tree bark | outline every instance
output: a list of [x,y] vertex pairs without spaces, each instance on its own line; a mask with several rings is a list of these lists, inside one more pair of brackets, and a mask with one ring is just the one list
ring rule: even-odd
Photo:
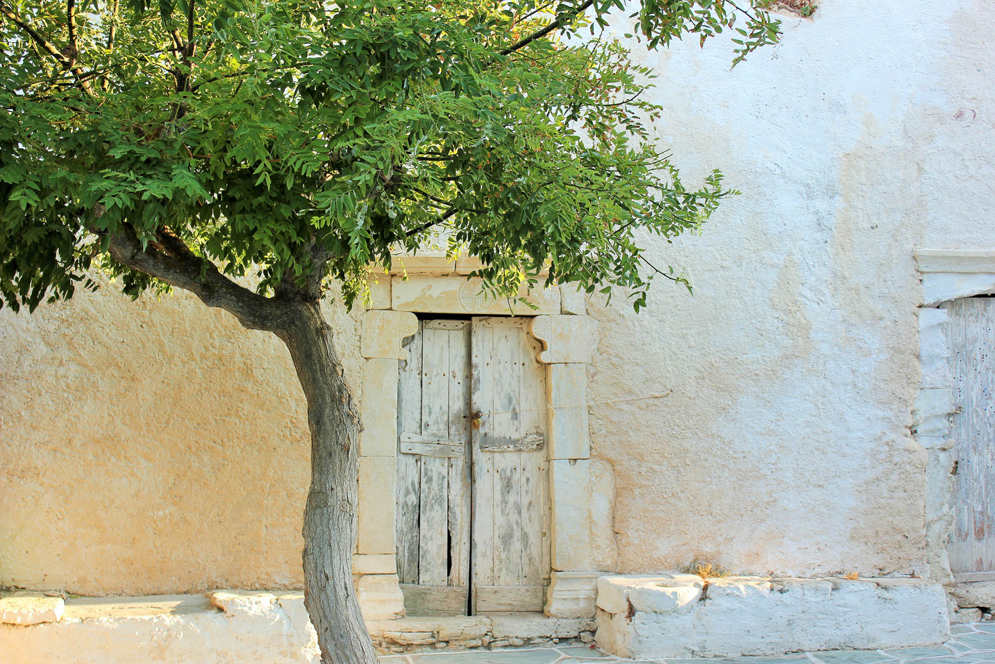
[[355,521],[357,498],[359,420],[333,344],[332,331],[322,317],[318,303],[301,303],[295,306],[288,326],[276,332],[288,347],[307,400],[311,443],[311,485],[305,510],[303,532],[305,543],[303,558],[305,582],[305,604],[318,636],[322,664],[375,664],[378,660],[361,614],[352,579],[351,558],[355,540]]

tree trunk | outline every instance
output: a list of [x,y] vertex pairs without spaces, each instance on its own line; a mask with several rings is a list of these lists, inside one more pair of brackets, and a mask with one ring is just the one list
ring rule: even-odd
[[294,307],[295,312],[286,328],[277,333],[288,347],[307,400],[311,445],[311,485],[305,510],[303,532],[305,544],[303,556],[305,583],[305,604],[318,636],[322,664],[376,664],[377,657],[363,619],[353,585],[351,557],[355,541],[355,523],[357,496],[359,419],[334,348],[331,329],[324,320],[317,303],[305,303]]

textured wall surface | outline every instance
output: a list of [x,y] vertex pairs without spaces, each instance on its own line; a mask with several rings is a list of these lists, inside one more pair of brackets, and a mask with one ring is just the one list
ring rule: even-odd
[[[72,303],[41,307],[33,314],[0,313],[0,584],[62,589],[82,594],[180,592],[225,587],[297,587],[301,585],[302,512],[309,480],[309,452],[304,399],[285,348],[272,334],[245,331],[225,312],[210,310],[184,292],[158,300],[148,295],[134,304],[110,285],[93,294],[80,294]],[[329,314],[341,332],[339,344],[351,370],[359,366],[353,320],[332,310]]]
[[666,398],[593,406],[593,452],[613,461],[618,476],[615,521],[622,572],[673,568],[693,558],[712,560],[739,572],[809,575],[849,570],[867,574],[924,572],[924,453],[908,432],[918,376],[916,307],[922,299],[912,251],[915,247],[992,248],[994,244],[995,96],[989,83],[995,72],[991,3],[824,0],[813,20],[784,19],[784,40],[774,55],[759,53],[731,72],[723,49],[686,44],[649,58],[660,73],[658,100],[666,109],[656,131],[689,176],[717,166],[743,195],[727,203],[697,237],[686,237],[653,253],[655,262],[685,267],[695,287],[695,297],[663,285],[638,317],[616,305],[600,311],[602,338],[591,393],[593,402],[670,392]]
[[[730,72],[731,51],[718,40],[702,50],[692,42],[642,57],[660,72],[656,99],[665,109],[655,131],[692,183],[717,166],[743,195],[728,201],[698,235],[652,248],[651,260],[688,270],[696,295],[661,282],[637,317],[620,297],[607,307],[592,301],[591,311],[601,322],[601,340],[589,384],[593,454],[614,464],[616,475],[615,527],[621,572],[660,571],[705,558],[737,572],[786,575],[924,573],[924,452],[908,433],[919,374],[916,308],[921,299],[913,248],[995,249],[995,90],[995,51],[992,46],[995,3],[982,1],[824,0],[812,21],[785,17],[783,45],[757,54]],[[94,594],[176,592],[221,587],[292,587],[300,585],[300,521],[309,473],[303,399],[286,352],[274,337],[240,329],[231,318],[182,294],[132,303],[109,287],[65,305],[43,307],[33,315],[0,313],[0,583]],[[352,376],[360,370],[355,318],[328,308]]]

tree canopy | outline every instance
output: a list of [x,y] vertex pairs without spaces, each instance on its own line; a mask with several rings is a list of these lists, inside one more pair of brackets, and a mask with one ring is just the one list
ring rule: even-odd
[[[621,0],[563,2],[459,0],[159,0],[0,0],[0,306],[35,308],[42,301],[69,298],[97,267],[120,279],[127,294],[180,285],[221,307],[230,278],[258,276],[257,297],[317,298],[328,278],[340,281],[348,304],[361,295],[370,266],[388,266],[392,250],[415,250],[431,234],[442,234],[450,250],[480,257],[485,265],[479,275],[496,294],[515,295],[547,265],[550,282],[579,281],[586,289],[626,286],[639,309],[653,274],[681,278],[647,263],[636,237],[641,229],[668,239],[699,225],[728,193],[716,171],[699,187],[685,188],[667,153],[648,139],[647,127],[661,111],[645,97],[654,72],[634,64],[617,37],[627,24]],[[729,0],[644,0],[632,14],[634,29],[649,48],[661,47],[688,32],[704,41],[723,30],[733,31],[737,60],[778,36],[762,0],[739,6]],[[251,297],[233,289],[229,297]]]

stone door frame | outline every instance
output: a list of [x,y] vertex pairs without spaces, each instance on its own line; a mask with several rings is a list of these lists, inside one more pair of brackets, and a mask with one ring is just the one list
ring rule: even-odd
[[[353,576],[366,620],[388,620],[402,617],[405,610],[396,572],[395,495],[398,362],[408,358],[403,342],[417,331],[417,314],[510,315],[533,317],[528,332],[544,345],[538,360],[547,366],[547,424],[551,521],[551,578],[544,614],[564,618],[594,618],[597,577],[611,571],[593,550],[591,531],[611,532],[615,480],[604,477],[603,467],[591,462],[587,399],[587,372],[597,345],[597,321],[587,315],[584,294],[569,285],[534,291],[527,298],[536,308],[487,298],[467,275],[481,264],[475,259],[451,260],[441,255],[396,256],[389,273],[370,274],[371,305],[362,318],[361,354],[364,359],[361,415],[364,427],[359,444],[359,496],[356,545],[353,558]],[[602,500],[592,499],[591,493],[598,493]]]
[[919,249],[915,254],[922,280],[923,302],[919,309],[919,357],[921,370],[920,387],[915,401],[912,432],[918,443],[927,450],[926,493],[926,536],[927,560],[932,578],[944,584],[994,579],[979,577],[989,575],[954,575],[951,571],[946,545],[953,527],[954,484],[952,470],[957,458],[957,441],[950,437],[951,417],[956,413],[953,395],[953,381],[949,363],[948,334],[948,311],[939,305],[952,300],[995,293],[995,251],[931,249]]

